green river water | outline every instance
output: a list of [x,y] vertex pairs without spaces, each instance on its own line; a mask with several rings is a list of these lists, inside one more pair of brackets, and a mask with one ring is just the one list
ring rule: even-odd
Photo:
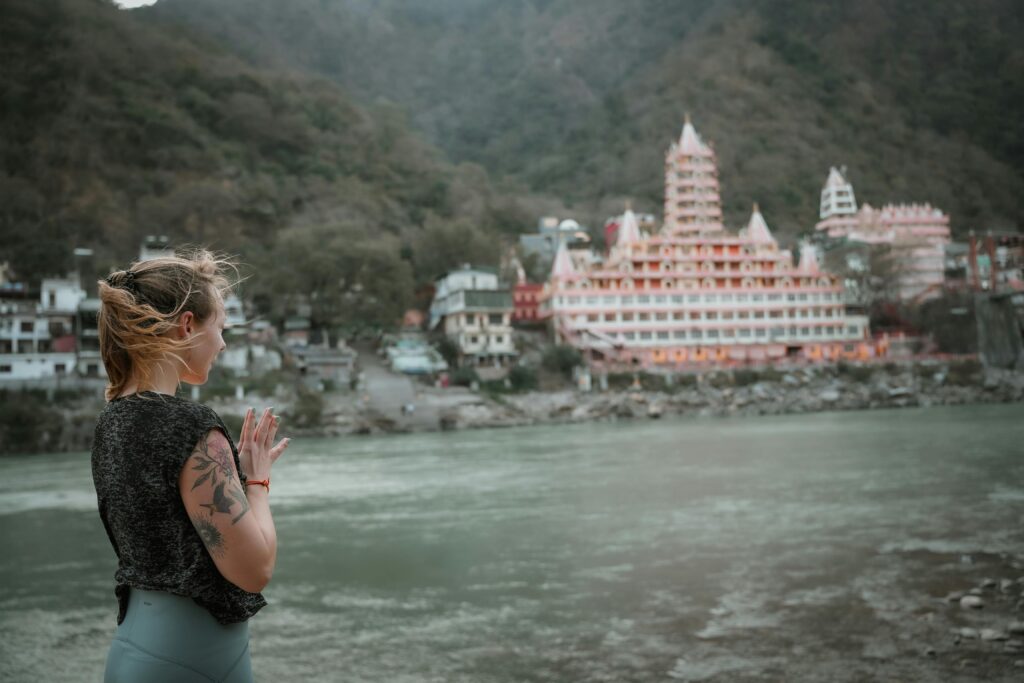
[[[957,641],[953,631],[966,626],[999,628],[1022,619],[1024,576],[1024,406],[1000,405],[758,418],[608,423],[398,436],[295,441],[274,472],[272,498],[280,545],[275,579],[265,593],[270,605],[252,620],[254,665],[259,681],[712,681],[1024,681],[1024,654],[1008,653],[1006,642]],[[114,558],[97,516],[87,453],[0,458],[0,681],[98,681],[115,623]],[[965,610],[943,599],[949,591],[973,588],[986,578],[1015,582],[984,590],[985,610]]]

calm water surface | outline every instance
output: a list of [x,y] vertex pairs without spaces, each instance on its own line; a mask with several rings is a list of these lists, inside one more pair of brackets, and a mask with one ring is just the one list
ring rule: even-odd
[[[252,622],[255,667],[260,681],[506,681],[981,680],[1014,680],[1012,663],[985,657],[965,668],[949,644],[941,597],[985,562],[998,571],[1024,559],[1024,409],[1013,405],[742,419],[581,425],[377,438],[297,441],[275,470],[272,496],[280,543],[278,567],[263,611]],[[116,611],[113,593],[114,558],[96,514],[87,454],[0,459],[0,680],[99,681]],[[937,657],[920,654],[929,645],[939,649]]]

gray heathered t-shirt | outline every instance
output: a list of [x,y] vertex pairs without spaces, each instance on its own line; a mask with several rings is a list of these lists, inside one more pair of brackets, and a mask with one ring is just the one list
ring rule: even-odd
[[119,602],[118,624],[122,623],[127,610],[129,587],[162,591],[192,598],[223,624],[246,621],[267,603],[261,595],[242,590],[222,577],[188,517],[178,487],[180,471],[201,438],[212,429],[221,429],[229,441],[242,482],[237,450],[223,422],[211,408],[180,398],[149,391],[109,401],[98,418],[92,450],[92,469],[100,516],[118,559],[115,593]]

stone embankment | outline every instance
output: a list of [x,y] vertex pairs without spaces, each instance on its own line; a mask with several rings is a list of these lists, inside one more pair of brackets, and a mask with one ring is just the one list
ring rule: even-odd
[[[291,436],[335,436],[622,420],[641,420],[683,416],[745,416],[804,413],[826,411],[1024,401],[1024,373],[938,363],[913,365],[806,367],[788,371],[762,370],[717,371],[698,375],[616,377],[611,390],[584,392],[568,389],[519,393],[493,393],[460,387],[438,389],[424,385],[416,386],[408,411],[388,408],[353,392],[335,392],[318,397],[317,415],[310,414],[294,392],[281,385],[273,397],[217,398],[207,401],[235,432],[239,427],[247,405],[271,406],[286,419],[283,432]],[[0,453],[52,452],[89,450],[95,417],[104,403],[96,396],[52,402],[26,394],[26,402],[15,403],[0,418]]]
[[[968,377],[952,373],[947,365],[868,369],[856,367],[845,373],[832,368],[809,367],[782,373],[764,373],[771,379],[755,379],[758,373],[720,372],[670,379],[645,377],[640,387],[587,393],[571,390],[509,394],[490,394],[460,389],[437,390],[423,389],[416,402],[439,417],[436,429],[455,429],[691,416],[744,416],[805,413],[809,412],[1024,401],[1024,373],[991,369]],[[332,433],[357,432],[420,431],[424,424],[404,426],[398,421],[382,420],[380,416],[341,416]],[[655,378],[661,387],[652,387]]]

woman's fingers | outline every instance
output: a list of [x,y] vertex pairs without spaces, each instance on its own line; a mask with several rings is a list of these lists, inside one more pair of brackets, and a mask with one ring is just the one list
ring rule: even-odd
[[272,461],[276,461],[281,454],[286,450],[290,443],[290,438],[283,438],[279,443],[270,450]]
[[249,439],[251,439],[251,435],[253,426],[254,410],[251,406],[247,411],[243,423],[239,441],[240,447],[244,447]]
[[267,434],[265,445],[270,448],[274,442],[280,422],[278,416],[272,414],[271,419],[270,427]]
[[266,407],[256,427],[254,437],[255,444],[261,446],[265,446],[266,434],[269,426],[268,419],[271,414],[271,409]]

